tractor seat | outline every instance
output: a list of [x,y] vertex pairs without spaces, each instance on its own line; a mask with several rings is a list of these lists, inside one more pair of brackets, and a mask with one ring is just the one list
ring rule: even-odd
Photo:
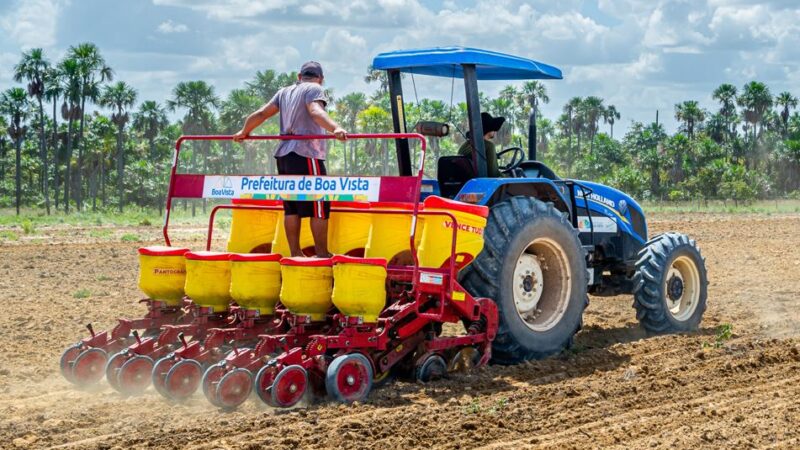
[[540,161],[534,161],[528,160],[521,163],[518,168],[522,170],[525,178],[544,178],[552,180],[562,180],[559,176],[555,174],[553,170]]
[[443,156],[438,159],[437,166],[437,179],[442,197],[454,198],[467,181],[476,177],[471,157],[463,156]]

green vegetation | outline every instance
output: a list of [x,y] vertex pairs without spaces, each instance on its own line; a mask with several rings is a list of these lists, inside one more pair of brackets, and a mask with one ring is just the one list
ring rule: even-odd
[[89,231],[89,236],[93,238],[100,239],[106,239],[110,238],[113,234],[112,230],[110,229],[95,229]]
[[121,236],[121,241],[124,242],[140,242],[143,240],[142,239],[139,235],[130,233],[126,233]]
[[736,205],[731,201],[719,200],[673,201],[662,202],[648,201],[643,202],[642,206],[646,213],[723,213],[749,214],[752,213],[766,214],[777,213],[775,214],[796,213],[800,212],[800,200],[790,199],[778,199],[774,200],[757,200],[750,203]]
[[28,219],[24,219],[21,224],[24,234],[28,235],[36,233],[35,232],[35,225]]
[[729,323],[725,323],[718,326],[713,343],[706,342],[702,343],[704,348],[721,348],[726,341],[730,340],[733,336],[733,325]]
[[495,414],[505,409],[508,403],[508,398],[503,397],[503,398],[498,399],[496,403],[489,411],[490,414]]
[[19,235],[16,233],[12,231],[6,230],[0,230],[0,240],[5,240],[16,241],[19,239]]
[[[111,227],[120,226],[161,226],[164,219],[155,208],[142,210],[132,206],[126,208],[123,213],[99,210],[95,212],[87,211],[66,213],[54,211],[50,216],[35,208],[23,208],[19,217],[14,214],[14,209],[0,209],[0,228],[9,227],[21,227],[22,222],[29,221],[35,229],[48,226],[58,225],[81,226],[107,226]],[[203,225],[207,224],[208,217],[191,217],[190,211],[184,211],[178,208],[171,216],[171,223],[178,224]],[[220,212],[218,216],[220,221],[225,220],[230,221],[229,214]]]
[[87,289],[79,289],[73,293],[73,298],[79,299],[83,299],[91,297],[92,293]]
[[465,407],[465,413],[470,414],[477,414],[481,412],[482,408],[478,399],[474,398],[473,398],[470,404]]
[[[0,91],[0,208],[15,207],[16,214],[29,218],[34,227],[48,223],[145,224],[160,223],[175,140],[182,134],[231,134],[239,129],[247,115],[296,78],[296,74],[264,70],[223,98],[217,95],[214,86],[202,80],[178,82],[168,99],[144,99],[137,105],[136,87],[114,79],[114,71],[107,65],[99,48],[90,42],[70,47],[61,61],[51,61],[40,48],[26,51],[12,71],[17,85]],[[755,199],[800,199],[800,117],[797,98],[787,91],[774,95],[765,84],[754,80],[739,88],[724,83],[711,93],[717,104],[707,109],[694,99],[676,99],[674,118],[682,125],[670,136],[661,124],[633,122],[624,136],[614,137],[614,127],[625,114],[596,96],[570,98],[557,118],[538,115],[538,156],[563,176],[592,180],[615,186],[646,202],[656,202],[656,208],[672,208],[661,203],[674,201],[678,209],[721,200],[723,210],[753,207]],[[271,155],[276,143],[188,142],[179,163],[188,172],[222,173],[275,173],[275,164]],[[331,98],[328,109],[349,132],[374,132],[391,130],[390,104],[385,73],[369,68],[365,80],[378,86],[374,94],[350,93]],[[544,83],[534,81],[504,87],[495,98],[481,95],[482,110],[508,118],[495,140],[503,147],[527,142],[527,122],[531,109],[550,102]],[[449,121],[456,131],[448,138],[429,138],[428,176],[435,176],[435,159],[441,156],[455,154],[467,128],[466,105],[422,98],[404,105],[409,129],[419,120]],[[351,140],[331,143],[329,163],[331,173],[391,174],[397,171],[390,141]],[[181,200],[173,209],[194,217],[198,208],[208,213],[209,202]],[[255,131],[259,134],[277,134],[278,125],[273,119]],[[0,225],[21,223],[6,213],[0,213]],[[115,209],[119,216],[96,216],[92,214]],[[170,123],[166,111],[178,112],[180,120]],[[101,110],[87,114],[92,104]]]
[[[489,415],[494,415],[502,411],[507,407],[508,403],[508,398],[504,397],[497,400],[492,406],[485,410]],[[480,404],[479,399],[473,398],[469,405],[467,405],[464,409],[465,414],[479,414],[484,411],[484,407]]]

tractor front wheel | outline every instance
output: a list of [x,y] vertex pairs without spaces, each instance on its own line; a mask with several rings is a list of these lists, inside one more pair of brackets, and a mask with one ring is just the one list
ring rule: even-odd
[[514,364],[526,360],[543,358],[560,352],[571,344],[573,336],[581,328],[583,311],[588,303],[585,255],[576,230],[563,213],[555,209],[553,205],[529,197],[517,196],[492,206],[484,235],[484,248],[475,261],[461,272],[460,282],[473,296],[491,298],[496,302],[499,316],[499,329],[492,346],[492,362],[502,364]]
[[694,240],[689,239],[687,235],[676,233],[665,233],[650,240],[644,248],[639,252],[634,279],[634,306],[641,326],[651,332],[655,333],[692,331],[698,328],[706,307],[708,281],[704,260]]

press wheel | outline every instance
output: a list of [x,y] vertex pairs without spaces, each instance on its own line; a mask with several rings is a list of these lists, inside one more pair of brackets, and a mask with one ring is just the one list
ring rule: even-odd
[[201,381],[203,374],[202,366],[198,361],[190,359],[183,359],[174,364],[166,375],[164,388],[168,398],[177,401],[183,401],[190,397],[197,389]]
[[154,362],[149,356],[137,355],[124,362],[117,375],[118,390],[123,394],[132,396],[141,394],[147,388],[151,381],[152,373]]
[[104,376],[104,369],[107,359],[107,354],[103,349],[97,348],[89,348],[78,355],[72,364],[72,382],[79,386],[85,387],[99,382]]
[[252,390],[253,378],[250,371],[242,368],[237,368],[222,376],[216,389],[216,400],[220,407],[227,410],[231,410],[236,408],[247,400]]
[[326,388],[329,394],[336,400],[343,403],[351,403],[357,401],[363,402],[367,397],[372,387],[373,379],[373,371],[371,363],[366,356],[355,352],[354,354],[342,355],[334,359],[328,368],[326,376]]

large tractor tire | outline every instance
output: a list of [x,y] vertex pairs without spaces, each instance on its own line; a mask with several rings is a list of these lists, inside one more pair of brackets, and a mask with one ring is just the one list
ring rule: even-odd
[[513,364],[532,359],[540,359],[560,352],[571,345],[573,336],[581,328],[583,311],[588,303],[585,254],[575,229],[564,215],[550,204],[528,197],[518,196],[494,205],[491,209],[484,235],[484,248],[474,261],[461,272],[460,279],[463,286],[474,296],[491,298],[497,303],[499,319],[498,333],[492,345],[492,363]]
[[639,253],[634,278],[634,306],[641,326],[651,332],[656,333],[693,331],[698,328],[706,307],[708,282],[705,262],[695,241],[682,234],[671,232],[652,238]]

